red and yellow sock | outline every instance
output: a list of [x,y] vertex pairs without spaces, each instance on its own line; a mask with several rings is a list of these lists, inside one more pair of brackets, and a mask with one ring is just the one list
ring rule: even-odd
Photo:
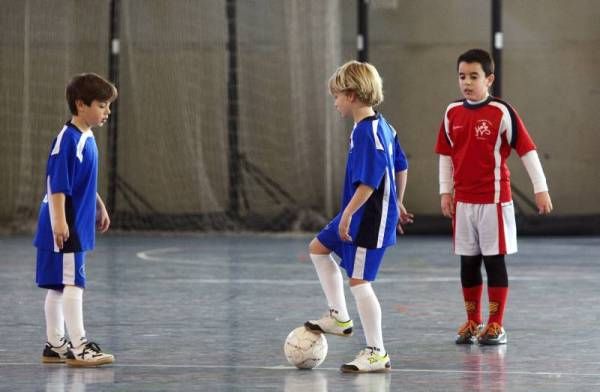
[[489,315],[488,324],[495,322],[502,326],[505,307],[509,289],[508,287],[488,287],[489,309]]
[[480,325],[482,321],[481,308],[481,299],[483,288],[482,284],[477,286],[465,288],[465,287],[462,288],[465,306],[466,311],[468,320],[473,321]]

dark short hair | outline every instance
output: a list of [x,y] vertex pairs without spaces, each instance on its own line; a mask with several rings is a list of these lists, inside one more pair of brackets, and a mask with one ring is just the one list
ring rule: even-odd
[[116,87],[111,83],[95,73],[85,73],[74,76],[68,84],[66,88],[66,97],[70,111],[73,115],[77,115],[76,101],[80,100],[86,105],[90,106],[93,101],[95,100],[103,102],[112,102],[117,98],[118,94]]
[[481,65],[486,77],[494,73],[494,62],[490,54],[486,51],[482,49],[470,49],[459,56],[457,60],[457,70],[461,62],[472,63],[478,63]]

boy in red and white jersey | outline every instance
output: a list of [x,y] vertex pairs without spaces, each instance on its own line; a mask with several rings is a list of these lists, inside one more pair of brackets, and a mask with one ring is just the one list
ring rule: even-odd
[[[507,103],[489,95],[488,91],[494,80],[494,63],[489,53],[481,49],[472,49],[459,56],[457,63],[460,89],[464,98],[448,105],[440,129],[435,150],[439,155],[439,176],[442,214],[453,219],[454,245],[455,253],[461,257],[461,281],[468,321],[460,327],[456,339],[456,344],[470,344],[476,342],[489,345],[504,344],[508,341],[502,322],[508,291],[508,280],[504,256],[517,251],[515,218],[510,185],[510,174],[506,162],[512,148],[519,155],[533,184],[536,204],[540,214],[551,213],[552,205],[544,173],[534,144],[522,121],[514,109]],[[480,303],[483,289],[481,270],[482,261],[485,266],[488,278],[489,316],[487,326],[483,327]]]

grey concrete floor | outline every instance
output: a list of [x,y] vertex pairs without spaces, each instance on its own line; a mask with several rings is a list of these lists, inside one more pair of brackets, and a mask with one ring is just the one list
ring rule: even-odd
[[519,238],[520,252],[507,258],[511,288],[505,319],[509,342],[505,347],[460,347],[453,344],[454,332],[464,319],[458,272],[458,259],[451,254],[449,237],[404,237],[388,253],[374,287],[382,305],[385,343],[392,359],[393,370],[387,374],[350,375],[339,373],[339,365],[353,358],[365,343],[352,296],[346,292],[351,314],[358,325],[352,338],[328,337],[329,355],[319,368],[304,372],[288,366],[281,347],[288,332],[308,319],[320,316],[327,307],[306,249],[311,235],[168,235],[114,234],[99,238],[97,249],[87,257],[88,287],[84,296],[84,318],[88,337],[116,356],[116,364],[104,368],[72,369],[62,365],[42,365],[39,360],[45,339],[43,311],[44,291],[34,286],[35,256],[30,237],[0,237],[0,311],[0,390],[5,391],[316,391],[600,391],[600,238]]

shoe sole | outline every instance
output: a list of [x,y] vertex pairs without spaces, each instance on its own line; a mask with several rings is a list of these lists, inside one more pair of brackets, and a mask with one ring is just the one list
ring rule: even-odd
[[49,357],[42,357],[41,363],[52,364],[60,364],[65,363],[66,360],[61,358]]
[[100,366],[114,363],[114,358],[107,358],[102,360],[94,361],[84,361],[80,360],[66,359],[65,362],[68,366],[73,367],[96,367]]
[[342,333],[341,334],[330,332],[323,331],[320,326],[316,325],[317,324],[312,324],[308,322],[305,322],[304,326],[308,331],[319,334],[326,334],[339,336],[344,337],[349,337],[353,335],[352,326],[350,329],[352,331],[346,334]]
[[503,345],[507,344],[507,340],[505,339],[503,339],[505,340],[493,342],[495,341],[490,341],[478,342],[479,345],[486,346],[490,346]]
[[471,345],[475,343],[476,343],[476,338],[472,337],[468,339],[455,339],[455,344],[460,345]]
[[346,373],[385,373],[391,371],[391,364],[388,363],[385,368],[373,370],[356,370],[348,368],[344,368],[344,366],[340,367],[341,372]]

